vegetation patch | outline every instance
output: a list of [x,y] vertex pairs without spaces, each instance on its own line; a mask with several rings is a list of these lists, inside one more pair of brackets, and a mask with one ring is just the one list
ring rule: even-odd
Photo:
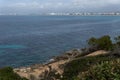
[[12,68],[10,67],[6,67],[1,69],[0,70],[0,80],[28,80],[25,78],[21,78],[20,76],[15,73],[14,72]]
[[106,61],[102,61],[102,62],[95,65],[91,67],[88,71],[84,72],[81,72],[78,77],[78,80],[120,80],[120,59],[112,59],[114,60]]
[[[108,61],[112,59],[113,59],[115,58],[104,56],[98,56],[94,57],[90,57],[77,59],[72,61],[67,64],[66,64],[63,76],[64,76],[63,80],[74,80],[74,76],[75,77],[81,72],[87,71],[91,66],[102,62],[103,61]],[[72,77],[69,77],[70,76]]]

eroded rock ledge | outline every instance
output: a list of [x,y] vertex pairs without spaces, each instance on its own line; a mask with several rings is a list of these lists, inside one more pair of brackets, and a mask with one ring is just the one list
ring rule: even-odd
[[101,50],[93,52],[92,52],[88,50],[74,49],[75,50],[68,51],[63,54],[60,56],[55,57],[52,59],[51,60],[49,63],[45,64],[38,64],[27,67],[25,67],[15,68],[14,71],[15,72],[21,76],[22,77],[24,77],[30,80],[60,80],[57,78],[62,78],[62,75],[64,71],[64,67],[66,63],[70,62],[70,61],[75,59],[79,56],[83,54],[83,53],[87,55],[84,55],[84,57],[93,56],[95,56],[108,53],[107,51]]

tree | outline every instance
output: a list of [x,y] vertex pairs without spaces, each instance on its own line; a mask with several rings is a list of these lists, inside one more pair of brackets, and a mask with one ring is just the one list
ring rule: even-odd
[[120,36],[114,38],[116,43],[116,45],[120,46]]
[[113,48],[113,46],[110,36],[107,35],[99,38],[95,38],[93,37],[88,40],[88,44],[89,46],[97,49],[98,50],[112,50]]
[[91,46],[96,46],[97,40],[97,39],[93,37],[88,40],[88,44]]

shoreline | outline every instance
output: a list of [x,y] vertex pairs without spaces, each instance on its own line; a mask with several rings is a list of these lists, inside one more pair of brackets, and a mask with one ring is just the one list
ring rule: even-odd
[[[21,67],[30,67],[30,66],[34,66],[34,65],[47,65],[47,64],[50,64],[56,62],[62,59],[64,60],[70,58],[70,56],[74,56],[77,55],[78,53],[82,53],[82,49],[78,49],[77,47],[76,49],[71,49],[72,50],[67,51],[59,55],[51,57],[49,60],[47,60],[41,63],[36,63],[31,65],[26,65],[26,66],[19,66],[19,67],[15,67],[15,68],[21,68]],[[76,53],[76,54],[73,54],[73,53]],[[72,54],[73,54],[73,55]]]
[[63,76],[62,75],[64,72],[64,66],[71,61],[75,60],[75,58],[76,60],[78,56],[82,58],[90,57],[100,55],[107,54],[110,52],[103,50],[98,50],[91,52],[92,51],[88,51],[88,49],[82,50],[84,49],[75,49],[68,51],[63,54],[59,56],[54,57],[56,58],[50,59],[51,61],[47,63],[41,64],[37,64],[26,67],[24,67],[14,68],[14,72],[18,74],[19,76],[27,78],[28,80],[32,80],[30,79],[33,78],[36,80],[38,79],[40,80],[44,79],[46,76],[47,75],[51,74],[51,73],[53,74],[54,72],[54,75],[58,75],[62,78]]
[[[52,71],[55,71],[56,74],[62,75],[64,70],[63,66],[67,63],[69,62],[74,58],[82,53],[82,49],[73,49],[69,51],[67,51],[64,53],[58,56],[52,57],[54,58],[48,59],[50,60],[42,64],[36,64],[28,66],[23,66],[15,68],[14,67],[14,72],[21,76],[22,77],[26,77],[24,78],[30,79],[33,74],[35,78],[38,79],[42,79],[46,74],[45,75],[46,72],[49,73]],[[40,75],[41,77],[42,78],[39,77]]]

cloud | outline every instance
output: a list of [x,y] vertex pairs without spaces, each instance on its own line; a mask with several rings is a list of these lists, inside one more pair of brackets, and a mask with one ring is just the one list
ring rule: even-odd
[[[120,8],[119,9],[120,5],[120,0],[0,0],[0,12],[8,12],[8,11],[12,12],[12,10],[15,12],[24,12],[22,13],[26,12],[28,13],[35,12],[33,13],[48,12],[73,12],[77,11],[75,12],[86,11],[118,11]],[[12,9],[11,11],[9,10]]]
[[4,7],[7,7],[12,8],[10,7],[15,8],[33,8],[31,9],[35,8],[39,9],[40,8],[63,8],[61,7],[65,6],[65,4],[61,2],[43,2],[45,3],[41,2],[34,1],[32,2],[19,2],[12,4],[7,5]]
[[120,4],[120,0],[73,0],[74,5],[78,6],[87,7],[99,7],[97,8],[107,6],[116,5]]
[[79,9],[79,11],[83,11],[94,12],[110,12],[119,11],[120,9],[120,0],[72,0],[72,1],[74,8],[75,9]]

